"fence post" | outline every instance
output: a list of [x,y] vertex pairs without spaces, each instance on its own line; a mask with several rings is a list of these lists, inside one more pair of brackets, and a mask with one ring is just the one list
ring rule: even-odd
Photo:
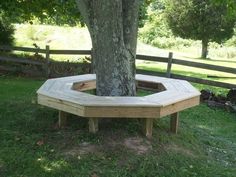
[[166,76],[166,77],[170,78],[171,76],[171,71],[172,63],[173,53],[171,52],[169,52],[168,61],[167,69]]
[[50,74],[50,46],[48,45],[46,45],[46,57],[45,55],[46,61],[46,65],[45,63],[46,67],[46,77],[49,78]]

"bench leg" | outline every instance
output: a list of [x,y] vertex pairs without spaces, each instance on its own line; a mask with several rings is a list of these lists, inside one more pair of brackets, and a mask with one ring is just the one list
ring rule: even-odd
[[67,113],[63,111],[59,111],[59,117],[58,124],[59,128],[62,128],[66,126],[67,119],[68,113]]
[[179,119],[179,113],[177,112],[178,113],[171,114],[170,123],[170,131],[173,133],[177,134]]
[[143,130],[145,134],[145,136],[149,139],[153,138],[152,137],[153,122],[153,119],[151,118],[146,118],[148,119],[144,119],[143,122]]
[[98,130],[98,118],[89,118],[89,132],[94,133],[96,133]]

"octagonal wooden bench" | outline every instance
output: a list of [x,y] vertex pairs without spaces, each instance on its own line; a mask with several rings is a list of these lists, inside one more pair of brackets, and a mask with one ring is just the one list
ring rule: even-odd
[[144,123],[145,132],[146,136],[150,138],[152,135],[153,119],[160,118],[167,115],[171,115],[170,127],[171,131],[177,133],[178,121],[178,112],[191,107],[198,105],[199,103],[200,92],[194,88],[191,84],[186,81],[145,75],[136,75],[137,87],[148,87],[156,91],[156,93],[141,97],[120,97],[98,96],[83,92],[83,91],[97,88],[96,87],[96,76],[93,74],[88,74],[76,76],[59,78],[47,80],[40,88],[37,92],[38,96],[38,103],[42,105],[50,107],[59,110],[59,126],[63,126],[66,121],[66,117],[67,113],[89,118],[89,131],[95,133],[98,129],[98,118],[141,118],[145,120]]

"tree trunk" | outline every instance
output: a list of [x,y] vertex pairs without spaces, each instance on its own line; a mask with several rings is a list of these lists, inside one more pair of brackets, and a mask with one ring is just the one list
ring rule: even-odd
[[208,54],[208,41],[209,43],[208,39],[202,39],[202,49],[201,58],[206,59]]
[[79,9],[89,30],[92,41],[94,66],[97,79],[96,86],[96,94],[102,96],[130,96],[135,95],[136,86],[135,85],[135,68],[136,48],[137,40],[138,18],[139,0],[77,0]]

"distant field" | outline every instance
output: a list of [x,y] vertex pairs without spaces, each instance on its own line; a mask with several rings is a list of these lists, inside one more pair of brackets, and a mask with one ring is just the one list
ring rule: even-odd
[[[50,45],[50,49],[91,49],[91,41],[89,33],[86,28],[72,27],[63,27],[44,25],[23,25],[15,24],[16,31],[15,35],[16,41],[16,46],[24,46],[33,47],[34,42],[41,48],[45,48],[46,45]],[[200,50],[199,45],[194,48],[182,48],[178,51],[172,51],[174,54],[174,58],[177,58],[186,60],[199,62],[223,66],[233,67],[236,68],[236,58],[221,58],[217,57],[206,60],[200,59],[198,58]],[[231,74],[227,74],[220,72],[194,68],[175,65],[173,65],[173,72],[192,76],[197,76],[205,79],[208,75],[230,77],[236,77],[236,76]],[[165,50],[161,49],[145,44],[141,42],[138,42],[137,53],[150,55],[167,57],[170,50]],[[137,65],[139,68],[143,68],[151,70],[164,71],[166,70],[166,64],[153,62],[147,62],[137,61]],[[52,56],[53,59],[60,60],[78,60],[78,56],[61,56]],[[228,50],[232,50],[232,48],[223,48],[219,51],[210,48],[211,56],[214,56],[214,52],[218,56],[217,52],[222,52],[224,49],[227,54]],[[220,78],[216,80],[231,83],[236,83],[236,78]]]

